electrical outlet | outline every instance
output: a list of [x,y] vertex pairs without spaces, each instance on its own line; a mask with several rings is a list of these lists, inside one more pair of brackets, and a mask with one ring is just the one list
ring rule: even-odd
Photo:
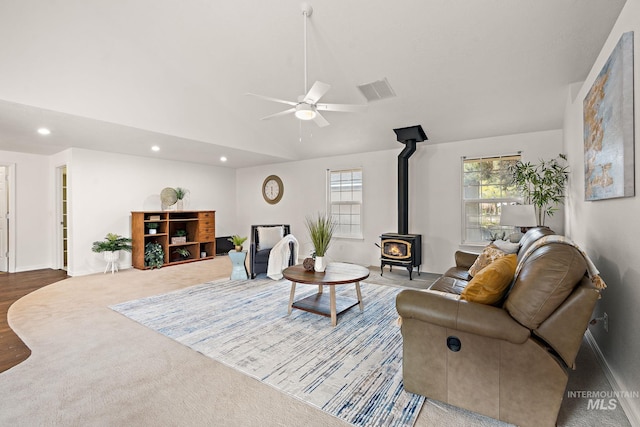
[[604,329],[607,333],[609,329],[608,318],[608,314],[605,312],[603,316],[603,323]]

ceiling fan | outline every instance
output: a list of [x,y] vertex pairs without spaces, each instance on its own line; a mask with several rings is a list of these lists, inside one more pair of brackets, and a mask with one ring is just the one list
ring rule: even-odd
[[316,81],[308,91],[307,88],[307,20],[311,15],[313,11],[312,7],[306,3],[302,3],[302,12],[304,23],[304,90],[305,94],[298,97],[297,101],[292,101],[261,95],[250,93],[246,94],[263,99],[284,104],[291,106],[289,109],[263,117],[261,120],[264,120],[286,115],[293,113],[298,119],[307,121],[312,120],[320,127],[328,126],[329,122],[320,114],[320,111],[345,112],[358,112],[366,109],[366,105],[339,104],[319,103],[319,101],[329,90],[331,86],[320,81]]

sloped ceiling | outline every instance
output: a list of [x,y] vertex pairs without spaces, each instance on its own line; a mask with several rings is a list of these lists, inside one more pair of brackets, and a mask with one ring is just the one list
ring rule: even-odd
[[[299,1],[139,0],[0,0],[0,150],[52,154],[70,146],[219,165],[222,154],[230,160],[224,166],[236,167],[397,148],[392,128],[421,124],[434,143],[561,128],[568,84],[584,80],[622,7],[624,0],[405,0],[394,2],[379,0],[324,0],[310,3],[314,10],[308,22],[308,82],[320,80],[333,86],[322,101],[337,103],[367,103],[356,87],[386,77],[397,97],[370,103],[364,113],[323,113],[331,125],[324,128],[286,116],[264,121],[258,119],[288,107],[245,95],[249,92],[293,100],[304,93],[303,68],[303,18]],[[44,125],[52,130],[45,138],[34,131]],[[162,148],[156,153],[149,150],[153,144]]]

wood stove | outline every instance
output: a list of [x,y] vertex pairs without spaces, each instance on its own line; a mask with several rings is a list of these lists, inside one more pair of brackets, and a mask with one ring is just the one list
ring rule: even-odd
[[404,128],[394,129],[398,141],[406,145],[398,157],[398,233],[385,233],[380,236],[381,242],[379,246],[381,250],[381,276],[385,265],[389,266],[391,271],[393,266],[401,266],[407,269],[411,281],[413,269],[416,268],[420,276],[420,266],[422,261],[421,250],[422,246],[421,235],[408,233],[408,219],[409,215],[408,206],[408,178],[409,174],[408,165],[409,158],[416,150],[416,143],[424,141],[427,137],[421,125]]
[[384,233],[380,237],[381,241],[380,245],[381,251],[381,275],[384,266],[388,265],[391,271],[394,265],[406,268],[409,273],[410,280],[412,280],[412,273],[415,266],[420,275],[421,255],[421,247],[422,249],[421,235],[417,234]]

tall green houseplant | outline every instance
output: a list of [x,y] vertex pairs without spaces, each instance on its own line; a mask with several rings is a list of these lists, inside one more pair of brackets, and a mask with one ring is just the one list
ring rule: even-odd
[[537,224],[544,227],[546,217],[551,216],[556,212],[559,204],[563,203],[565,195],[566,184],[568,180],[569,173],[569,169],[566,163],[568,157],[564,154],[559,154],[557,158],[546,160],[542,160],[537,164],[519,161],[509,167],[509,171],[512,175],[512,182],[523,196],[525,204],[531,204],[535,206],[537,218]]

